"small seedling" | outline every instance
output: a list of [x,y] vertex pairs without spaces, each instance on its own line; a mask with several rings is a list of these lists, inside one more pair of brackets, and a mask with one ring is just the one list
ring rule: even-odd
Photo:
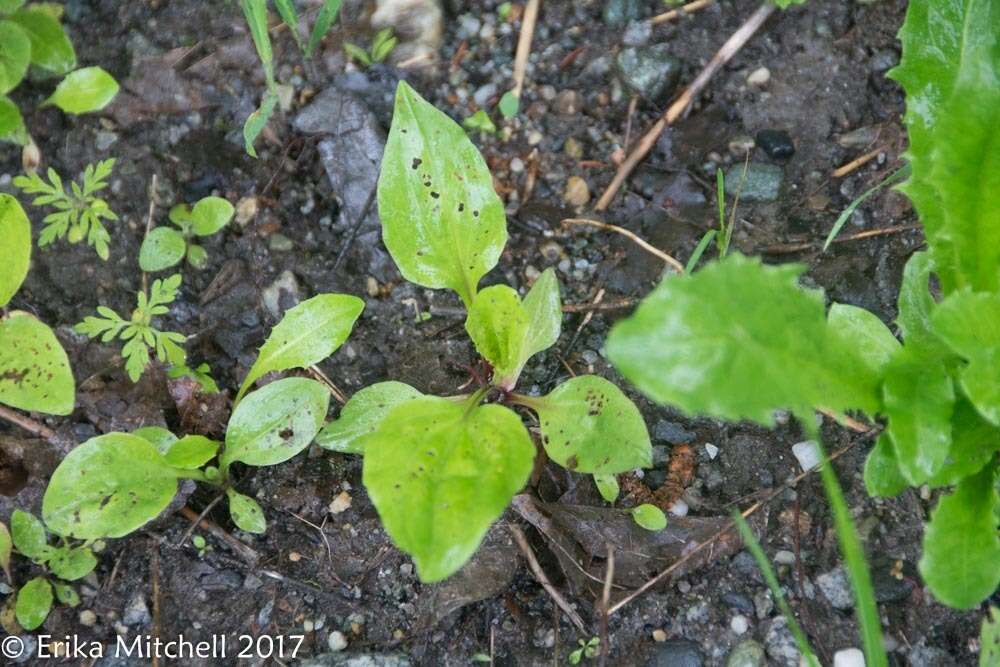
[[219,232],[234,216],[234,207],[228,201],[219,197],[210,196],[199,200],[193,207],[186,204],[175,205],[169,212],[169,219],[177,229],[165,226],[157,227],[151,230],[144,240],[140,249],[139,262],[141,270],[148,272],[161,271],[174,266],[185,258],[192,267],[202,270],[207,264],[208,256],[203,246],[192,242],[194,237],[206,237]]
[[210,548],[207,543],[204,537],[200,535],[194,535],[191,539],[193,545],[197,551],[199,557],[204,557],[204,556]]
[[662,530],[666,528],[668,522],[666,517],[662,510],[654,505],[650,504],[642,504],[635,507],[630,510],[631,515],[636,524],[645,529],[654,532]]
[[150,350],[155,351],[156,357],[165,364],[184,365],[186,354],[181,346],[187,338],[181,333],[160,331],[153,324],[153,319],[169,312],[168,306],[176,299],[181,282],[181,274],[174,274],[168,278],[154,280],[148,294],[140,291],[137,295],[137,305],[128,321],[106,306],[97,306],[98,316],[89,316],[73,328],[78,332],[92,338],[100,337],[102,342],[107,343],[117,338],[125,342],[122,349],[126,371],[133,382],[137,382],[150,362]]
[[387,58],[398,43],[398,39],[393,33],[392,28],[385,28],[376,33],[369,51],[350,42],[343,43],[344,51],[354,60],[366,68],[374,64],[381,63]]
[[578,648],[571,652],[567,659],[570,665],[578,665],[585,659],[589,659],[595,657],[600,652],[600,638],[595,636],[586,641],[578,638]]
[[476,131],[482,134],[487,134],[492,135],[497,133],[497,129],[491,118],[484,110],[480,109],[474,114],[466,118],[463,122],[463,127],[471,131]]
[[101,220],[114,221],[118,219],[105,200],[96,195],[108,186],[107,180],[115,164],[115,158],[110,158],[87,166],[83,174],[82,185],[74,181],[70,183],[70,192],[66,191],[62,179],[54,169],[49,168],[47,172],[49,184],[37,173],[19,176],[14,179],[14,185],[27,194],[39,195],[31,203],[36,206],[48,206],[58,210],[47,215],[43,220],[44,227],[39,236],[38,245],[43,248],[58,239],[66,238],[72,245],[85,239],[89,245],[93,246],[101,259],[107,260],[109,256],[108,244],[111,238]]

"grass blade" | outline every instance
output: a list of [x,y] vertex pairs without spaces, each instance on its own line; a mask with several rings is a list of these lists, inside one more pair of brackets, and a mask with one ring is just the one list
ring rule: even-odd
[[272,87],[274,83],[273,52],[268,32],[266,0],[241,0],[241,7],[251,32],[252,37],[267,78],[268,86]]
[[847,221],[859,205],[875,194],[884,187],[895,183],[908,177],[910,172],[910,166],[907,164],[886,177],[884,180],[864,192],[850,203],[842,212],[835,222],[833,227],[827,237],[822,250],[826,251],[839,233]]
[[702,237],[688,261],[684,270],[684,275],[690,275],[703,254],[717,234],[717,230],[710,230]]
[[318,15],[310,36],[309,42],[304,54],[307,58],[311,57],[322,39],[335,21],[341,8],[342,0],[326,0]]
[[299,30],[299,17],[293,0],[274,0],[275,6],[284,23],[288,26],[297,45],[300,51],[304,54],[306,46],[303,42]]

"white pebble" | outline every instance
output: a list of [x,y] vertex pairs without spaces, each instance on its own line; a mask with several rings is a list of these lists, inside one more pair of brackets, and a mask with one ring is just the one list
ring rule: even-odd
[[818,465],[821,461],[819,448],[817,443],[813,441],[805,441],[794,444],[792,448],[793,453],[803,470],[808,470]]
[[710,460],[714,460],[718,454],[719,448],[711,443],[706,443],[705,446],[706,454]]
[[338,514],[342,513],[351,507],[352,503],[352,499],[350,495],[347,491],[342,491],[339,495],[334,498],[329,505],[328,510],[333,514]]
[[343,633],[339,631],[334,631],[329,634],[327,644],[328,642],[328,648],[333,652],[338,652],[344,650],[348,644],[347,640]]
[[865,667],[865,661],[863,652],[856,648],[838,650],[834,655],[833,667]]
[[771,78],[771,74],[768,68],[764,67],[760,67],[752,72],[747,78],[747,84],[758,86],[763,86],[767,84]]
[[682,517],[687,515],[689,510],[688,504],[682,499],[678,499],[669,509],[669,513],[674,516]]
[[87,627],[91,627],[95,625],[97,621],[97,617],[95,613],[91,610],[82,610],[79,615],[79,621],[83,626]]
[[737,615],[732,618],[730,625],[733,632],[740,636],[746,633],[749,628],[749,621],[745,615]]
[[795,563],[795,556],[793,552],[786,550],[778,550],[774,556],[774,563],[781,565],[791,565]]

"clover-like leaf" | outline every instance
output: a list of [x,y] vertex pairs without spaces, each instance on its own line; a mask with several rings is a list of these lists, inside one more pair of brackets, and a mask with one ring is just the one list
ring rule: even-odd
[[667,527],[667,519],[662,510],[651,504],[642,504],[631,509],[630,511],[634,521],[641,527],[650,531],[660,531]]
[[100,67],[92,66],[73,71],[60,82],[53,93],[44,103],[56,106],[66,113],[80,114],[98,111],[106,107],[117,94],[119,86],[115,79],[108,73]]
[[525,485],[533,465],[534,447],[521,419],[513,411],[498,405],[477,406],[438,397],[427,397],[409,400],[393,409],[366,440],[363,473],[365,487],[395,545],[412,556],[422,582],[440,581],[457,571],[475,552],[490,525],[499,517],[515,493]]
[[139,259],[140,268],[146,272],[157,272],[174,266],[185,257],[186,242],[182,234],[170,227],[156,227],[144,239],[140,248]]
[[710,263],[692,276],[669,276],[647,297],[632,316],[616,324],[606,342],[607,355],[622,374],[658,403],[675,405],[688,412],[736,420],[747,418],[771,426],[775,409],[785,408],[804,416],[817,406],[840,412],[852,408],[875,412],[879,408],[878,377],[865,367],[855,350],[829,334],[822,294],[796,285],[802,265],[767,266],[734,253],[723,261]]
[[461,127],[446,115],[427,102],[402,80],[397,89],[393,118],[383,158],[378,186],[378,204],[385,244],[404,277],[411,282],[430,288],[450,288],[458,293],[467,307],[471,307],[480,279],[496,265],[507,239],[506,220],[503,205],[494,189],[491,175],[482,157]]
[[20,26],[8,20],[0,20],[0,94],[5,94],[17,87],[26,74],[31,59],[31,42],[29,37]]
[[47,564],[54,575],[66,581],[74,581],[82,578],[94,570],[98,561],[89,547],[63,547],[55,549]]
[[827,319],[831,335],[840,339],[845,347],[854,346],[857,350],[859,359],[866,365],[871,373],[878,375],[883,371],[893,354],[900,346],[899,342],[884,323],[870,311],[851,305],[835,303],[830,308]]
[[191,216],[193,223],[193,232],[199,236],[207,236],[215,233],[223,228],[233,218],[235,209],[229,201],[220,197],[210,196],[198,201],[191,210]]
[[48,544],[46,529],[40,520],[28,512],[15,509],[11,516],[11,537],[14,545],[20,553],[26,557],[39,562],[46,560],[51,554],[51,548]]
[[45,577],[35,577],[29,581],[18,591],[15,606],[15,615],[18,622],[24,630],[31,631],[42,625],[48,615],[52,605],[53,597],[52,587]]
[[587,375],[573,378],[562,384],[545,397],[521,399],[538,414],[542,443],[549,458],[570,470],[583,473],[619,473],[652,465],[652,449],[645,423],[637,407],[616,385],[599,376]]
[[317,436],[316,441],[322,448],[345,453],[364,454],[365,440],[378,426],[388,413],[401,403],[424,396],[421,392],[404,383],[392,381],[387,381],[371,385],[355,393],[343,407],[338,418],[325,426]]
[[221,462],[223,469],[235,461],[257,466],[275,465],[292,457],[310,444],[322,426],[327,412],[330,395],[323,385],[313,380],[301,378],[286,378],[271,383],[252,393],[236,407],[228,423]]
[[43,519],[51,531],[62,536],[90,540],[106,537],[121,537],[137,529],[154,518],[169,505],[175,494],[179,472],[169,465],[153,444],[138,436],[122,433],[110,433],[92,438],[71,451],[53,473],[43,499]]
[[227,491],[230,513],[234,523],[240,529],[251,533],[262,534],[266,532],[266,519],[260,505],[253,499],[230,488]]
[[997,518],[1000,511],[1000,497],[995,486],[997,467],[995,463],[959,483],[953,493],[940,499],[926,527],[919,569],[923,578],[936,598],[950,606],[963,609],[973,608],[990,595],[1000,584],[1000,536],[997,529]]
[[175,468],[186,469],[197,469],[215,457],[218,452],[221,443],[201,435],[192,434],[183,437],[170,445],[164,453],[166,462]]
[[33,5],[29,6],[11,15],[8,19],[19,25],[30,38],[31,50],[31,63],[55,74],[62,75],[71,71],[78,64],[74,47],[59,21],[45,10]]
[[340,294],[320,294],[305,301],[288,310],[260,349],[257,359],[248,373],[236,397],[237,403],[255,381],[269,372],[308,367],[321,361],[338,349],[351,333],[356,320],[364,308],[364,303],[357,297]]
[[29,269],[32,243],[30,223],[23,209],[15,198],[6,194],[0,194],[0,236],[4,243],[4,258],[0,265],[0,307],[5,306],[19,289],[25,278]]
[[30,314],[22,311],[14,311],[0,321],[0,402],[20,409],[62,415],[72,412],[75,400],[75,383],[66,353],[50,328]]

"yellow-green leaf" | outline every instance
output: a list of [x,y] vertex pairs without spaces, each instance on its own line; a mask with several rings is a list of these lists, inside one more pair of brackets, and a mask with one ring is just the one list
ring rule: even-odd
[[240,529],[251,533],[262,534],[266,532],[266,519],[260,505],[253,499],[230,488],[227,491],[230,513],[234,523]]
[[30,314],[22,311],[14,311],[0,321],[0,402],[20,409],[62,415],[72,412],[75,400],[75,383],[66,353],[50,328]]
[[31,53],[31,43],[30,39],[20,26],[8,20],[0,20],[0,94],[4,94],[14,89],[23,79],[30,63]]
[[345,453],[364,454],[365,438],[375,430],[387,414],[399,404],[423,396],[421,392],[404,383],[392,381],[387,381],[374,384],[355,393],[346,403],[337,419],[327,424],[318,435],[316,439],[317,444],[327,449]]
[[44,9],[29,5],[8,18],[18,24],[30,38],[32,64],[59,75],[65,74],[76,68],[77,60],[74,47],[59,21]]
[[15,607],[16,619],[23,629],[29,631],[36,629],[44,622],[50,611],[53,600],[52,588],[48,580],[43,577],[35,577],[26,583],[18,592]]
[[29,269],[32,243],[30,223],[23,209],[13,196],[6,194],[0,194],[0,239],[3,239],[4,257],[0,265],[0,307],[5,306],[19,289],[25,278]]
[[118,92],[119,86],[113,77],[100,67],[94,66],[73,71],[61,81],[52,95],[46,100],[45,104],[52,104],[60,108],[63,112],[74,114],[82,114],[101,110],[108,105]]

